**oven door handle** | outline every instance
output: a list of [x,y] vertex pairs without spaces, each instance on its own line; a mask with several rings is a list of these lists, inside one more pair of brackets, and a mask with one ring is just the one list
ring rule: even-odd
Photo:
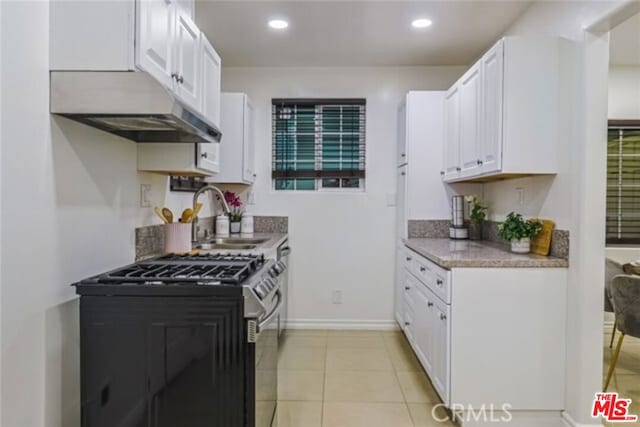
[[280,249],[279,252],[280,258],[284,257],[289,256],[291,252],[291,248],[288,246],[285,247]]
[[261,321],[258,325],[258,333],[266,325],[273,320],[273,319],[278,313],[281,306],[283,302],[281,291],[279,289],[276,291],[276,295],[278,299],[278,301],[275,307],[269,315]]

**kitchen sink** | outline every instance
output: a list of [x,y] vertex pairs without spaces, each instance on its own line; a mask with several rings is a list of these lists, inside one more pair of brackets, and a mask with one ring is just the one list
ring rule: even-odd
[[264,238],[248,238],[237,237],[233,238],[217,238],[207,243],[224,244],[259,244],[267,242],[270,239]]
[[212,242],[208,243],[197,244],[194,249],[207,250],[225,249],[230,250],[245,250],[254,249],[258,246],[256,244],[246,243],[220,243]]
[[248,250],[255,249],[259,244],[267,242],[270,239],[264,238],[253,238],[249,237],[245,238],[241,237],[228,237],[226,238],[216,238],[195,245],[193,249],[208,250]]

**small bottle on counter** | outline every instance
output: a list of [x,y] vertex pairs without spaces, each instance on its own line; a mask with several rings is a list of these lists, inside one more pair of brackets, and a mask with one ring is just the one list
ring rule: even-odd
[[228,216],[224,215],[220,215],[216,217],[216,221],[215,234],[217,236],[227,236],[229,235],[229,231],[230,225]]
[[244,234],[252,234],[254,231],[254,219],[253,215],[248,214],[244,214],[241,220],[241,233]]

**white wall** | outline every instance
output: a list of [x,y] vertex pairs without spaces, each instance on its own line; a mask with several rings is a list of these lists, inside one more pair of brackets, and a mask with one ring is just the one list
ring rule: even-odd
[[608,114],[610,119],[629,119],[640,120],[640,65],[612,65],[609,69],[609,93]]
[[[585,44],[576,61],[577,68],[564,70],[574,83],[565,96],[576,101],[572,108],[565,111],[566,117],[559,121],[566,124],[564,144],[560,150],[560,170],[557,176],[512,180],[485,185],[485,195],[492,207],[493,219],[500,219],[511,210],[555,220],[559,228],[568,229],[571,233],[571,250],[568,289],[566,414],[571,422],[595,425],[589,414],[594,392],[601,388],[602,362],[602,309],[604,265],[604,204],[606,117],[606,81],[608,62],[608,37],[596,37],[585,34],[585,29],[619,8],[622,2],[537,2],[532,5],[506,33],[510,35],[540,35],[561,36]],[[517,188],[525,189],[525,202],[522,206],[516,202],[515,193]]]
[[77,301],[69,284],[80,279],[134,261],[134,227],[159,222],[150,210],[139,208],[139,184],[152,183],[154,204],[166,204],[175,210],[191,205],[191,194],[168,194],[167,179],[159,175],[136,173],[136,151],[134,143],[61,118],[52,119],[48,112],[48,94],[49,4],[45,1],[28,2],[0,2],[2,67],[1,72],[1,115],[0,137],[2,141],[1,172],[2,207],[1,216],[1,322],[2,416],[0,423],[3,427],[73,427],[79,424],[79,402]]
[[[393,324],[393,274],[394,270],[395,208],[387,205],[387,198],[395,194],[395,149],[397,130],[397,109],[405,92],[411,89],[437,90],[447,88],[461,73],[461,67],[440,67],[436,68],[404,67],[400,68],[223,68],[222,90],[248,93],[256,109],[256,166],[258,178],[255,184],[256,210],[265,214],[288,215],[292,249],[292,285],[289,312],[292,319],[299,322],[321,324],[348,321],[375,326]],[[271,99],[278,97],[365,97],[367,101],[367,164],[366,192],[362,193],[279,193],[271,190],[270,170],[271,148]],[[330,302],[332,290],[342,290],[344,303],[336,306]]]

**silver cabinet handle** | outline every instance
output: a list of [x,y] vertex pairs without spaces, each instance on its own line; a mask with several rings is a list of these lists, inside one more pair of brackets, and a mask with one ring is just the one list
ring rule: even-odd
[[201,152],[201,157],[206,159],[208,158],[208,154],[207,152],[203,152],[202,154]]
[[436,281],[437,285],[441,286],[443,283],[444,282],[440,279],[439,279]]
[[410,257],[406,257],[406,261],[410,261],[413,259]]
[[176,81],[181,84],[185,81],[184,80],[183,76],[178,76],[176,80],[178,80]]
[[406,175],[406,172],[401,172],[401,175],[404,176]]
[[421,265],[420,270],[421,272],[425,272],[426,270],[426,268],[422,266]]
[[435,304],[433,302],[428,302],[428,307],[431,307]]
[[412,288],[409,286],[405,286],[404,290],[405,288],[405,290],[409,290]]
[[406,321],[404,322],[405,326],[409,326],[410,324],[411,323]]
[[442,320],[446,320],[447,318],[448,317],[444,314],[440,314],[440,319]]
[[406,157],[406,155],[407,154],[403,153],[402,152],[401,157]]
[[461,170],[461,168],[460,167],[456,167],[456,171],[460,172]]
[[178,74],[176,73],[172,73],[171,76],[172,79],[177,80],[178,76]]
[[440,171],[440,175],[443,176],[445,175],[445,172],[444,171]]

